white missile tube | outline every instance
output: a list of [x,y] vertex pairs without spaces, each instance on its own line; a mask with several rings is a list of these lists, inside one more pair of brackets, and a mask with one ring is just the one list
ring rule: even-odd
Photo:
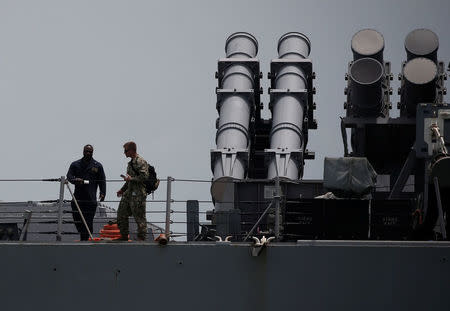
[[239,32],[233,34],[227,39],[225,47],[226,54],[229,64],[223,71],[218,73],[222,78],[218,89],[223,93],[218,101],[219,117],[218,128],[216,136],[217,149],[212,151],[211,156],[214,178],[211,193],[216,202],[215,206],[217,211],[233,209],[233,204],[228,201],[233,201],[233,180],[245,178],[248,163],[249,139],[249,127],[253,102],[249,92],[254,89],[255,73],[246,64],[246,60],[254,58],[257,54],[258,46],[256,39],[248,33]]
[[[219,123],[216,138],[217,150],[223,149],[222,157],[216,159],[214,164],[214,179],[225,177],[240,179],[244,178],[246,169],[244,161],[233,152],[248,150],[249,140],[249,135],[248,131],[252,105],[247,96],[229,93],[220,103],[219,118]],[[221,89],[226,90],[242,91],[249,90],[254,88],[254,75],[250,69],[243,64],[237,61],[241,58],[255,58],[258,47],[256,39],[252,35],[240,32],[232,34],[226,41],[225,49],[227,58],[234,58],[237,62],[229,66],[224,72]]]
[[[293,155],[303,152],[304,146],[304,141],[302,133],[304,114],[306,107],[306,99],[294,93],[286,92],[275,100],[272,107],[272,126],[270,142],[270,149],[274,152],[270,161],[268,171],[268,178],[272,179],[278,176],[292,180],[297,180],[301,178],[303,164]],[[310,41],[306,36],[300,33],[287,33],[280,38],[278,45],[279,59],[299,60],[304,59],[309,57],[310,49]],[[289,90],[294,91],[305,90],[307,86],[306,76],[302,69],[295,63],[291,64],[285,63],[275,75],[275,88],[281,90]]]

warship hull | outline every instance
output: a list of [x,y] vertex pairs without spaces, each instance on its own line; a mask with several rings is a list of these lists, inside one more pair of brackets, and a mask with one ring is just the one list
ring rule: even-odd
[[0,284],[0,296],[4,310],[125,310],[152,309],[175,310],[414,310],[450,310],[450,301],[446,295],[450,290],[450,242],[327,241],[300,241],[296,243],[270,243],[256,256],[252,256],[253,243],[203,243],[199,242],[175,243],[165,246],[149,243],[54,243],[6,242],[0,244],[0,274],[3,280]]

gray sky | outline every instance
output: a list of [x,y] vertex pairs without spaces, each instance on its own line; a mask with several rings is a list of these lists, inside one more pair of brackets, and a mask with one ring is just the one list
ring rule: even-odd
[[[267,115],[267,73],[271,59],[277,56],[276,48],[279,37],[287,32],[298,31],[306,34],[312,42],[311,58],[317,77],[315,81],[318,129],[310,132],[308,149],[316,152],[316,160],[306,162],[305,178],[321,179],[323,172],[323,156],[340,156],[343,152],[339,129],[338,117],[344,115],[344,75],[351,57],[350,41],[353,34],[363,28],[375,28],[385,37],[385,60],[391,61],[394,75],[398,73],[406,56],[403,45],[405,36],[415,28],[431,28],[440,38],[439,59],[448,63],[450,59],[450,1],[387,0],[329,1],[154,1],[10,1],[0,0],[0,104],[2,108],[0,127],[2,150],[0,165],[0,178],[50,178],[65,175],[71,162],[81,157],[82,147],[89,142],[95,147],[94,157],[103,164],[108,178],[115,179],[124,172],[127,160],[123,156],[122,144],[129,140],[136,140],[140,154],[155,166],[160,177],[171,176],[178,178],[211,179],[209,150],[215,147],[215,121],[218,116],[215,106],[215,96],[217,59],[224,57],[224,43],[229,34],[238,31],[251,32],[258,40],[264,91],[262,98]],[[4,183],[0,183],[0,199],[17,201],[55,199],[59,189],[57,184]],[[210,199],[208,185],[177,182],[173,185],[174,199]],[[108,184],[107,200],[114,200],[119,184]],[[398,81],[394,79],[392,102],[396,108]],[[165,199],[165,185],[161,186],[155,198]],[[391,115],[398,116],[397,110],[393,109]],[[182,210],[185,205],[179,204],[175,207]]]

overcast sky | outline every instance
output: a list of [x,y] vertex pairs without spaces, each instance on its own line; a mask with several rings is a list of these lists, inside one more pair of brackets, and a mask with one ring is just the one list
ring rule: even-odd
[[[406,56],[403,45],[405,36],[415,28],[431,28],[440,38],[439,58],[447,64],[450,60],[450,1],[387,0],[379,1],[319,1],[154,1],[8,1],[0,0],[0,76],[1,134],[0,178],[51,178],[65,175],[71,162],[81,157],[83,144],[93,144],[95,158],[103,164],[108,179],[117,179],[126,167],[122,146],[125,141],[134,140],[138,145],[138,152],[155,166],[160,177],[171,176],[176,178],[211,179],[210,149],[215,148],[215,121],[217,117],[214,76],[219,58],[224,57],[224,42],[233,31],[251,32],[258,40],[264,91],[262,99],[268,117],[267,73],[271,59],[278,57],[276,48],[279,37],[287,32],[298,31],[308,35],[312,44],[311,58],[317,77],[315,81],[318,129],[310,132],[308,149],[316,152],[316,160],[307,162],[304,178],[320,179],[323,175],[323,156],[341,156],[343,152],[339,128],[339,116],[344,115],[344,75],[352,55],[350,45],[351,35],[363,28],[374,28],[383,34],[385,41],[384,59],[392,62],[392,72],[397,75]],[[2,183],[0,187],[0,200],[23,201],[57,199],[58,184],[22,183]],[[173,185],[174,198],[178,200],[195,199],[210,200],[209,185],[177,182]],[[396,111],[398,80],[393,80],[393,116],[399,115]],[[107,200],[114,200],[119,184],[108,184]],[[155,198],[165,199],[165,185],[162,185]]]

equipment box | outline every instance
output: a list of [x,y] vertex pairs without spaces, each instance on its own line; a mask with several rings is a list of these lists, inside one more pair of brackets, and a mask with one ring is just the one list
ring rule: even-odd
[[323,205],[321,200],[311,199],[303,199],[299,201],[287,201],[283,217],[284,221],[283,239],[286,241],[294,241],[308,239],[318,239],[320,236],[320,230],[321,226]]
[[327,240],[340,240],[344,239],[353,240],[364,240],[368,239],[369,227],[369,200],[341,199],[337,199],[335,200],[323,200],[322,234],[320,238]]
[[355,240],[364,240],[368,238],[369,226],[369,215],[368,211],[369,204],[369,200],[360,200],[342,199],[336,200],[332,199],[328,200],[320,199],[301,199],[296,202],[288,201],[286,205],[284,229],[283,236],[288,240],[311,239],[336,240],[348,239]]
[[412,217],[415,207],[415,200],[373,200],[371,206],[371,223],[370,238],[376,240],[406,240],[412,233]]

